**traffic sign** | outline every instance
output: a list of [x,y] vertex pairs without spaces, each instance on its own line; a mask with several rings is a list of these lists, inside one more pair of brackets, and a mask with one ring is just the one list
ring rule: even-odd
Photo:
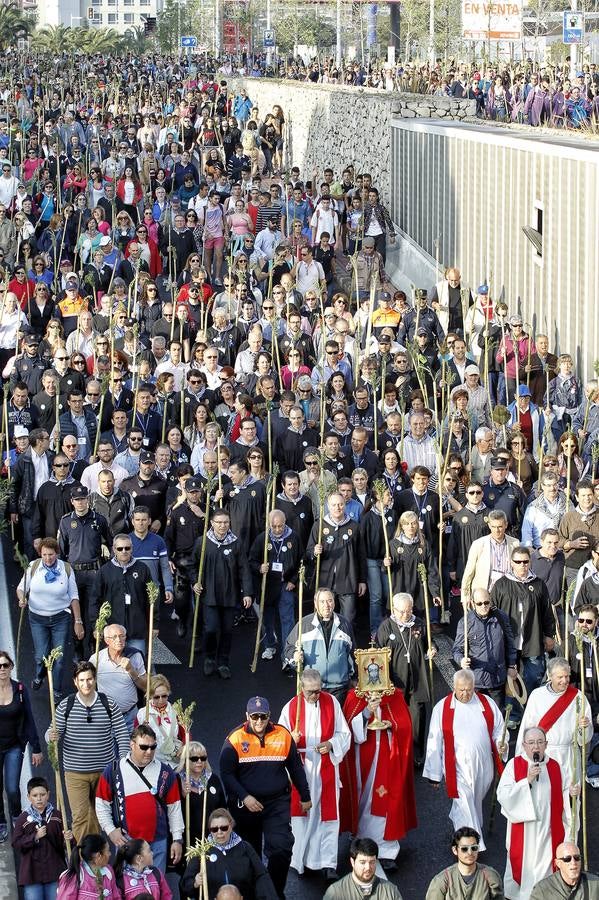
[[275,48],[275,30],[265,30],[263,34],[263,46],[266,48]]
[[181,36],[181,46],[187,48],[193,48],[197,47],[198,41],[195,36],[187,35],[189,36]]
[[571,11],[565,11],[563,14],[563,44],[582,44],[584,35],[584,14]]

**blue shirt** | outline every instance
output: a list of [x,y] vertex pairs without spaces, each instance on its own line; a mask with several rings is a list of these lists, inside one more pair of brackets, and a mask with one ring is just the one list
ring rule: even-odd
[[131,532],[130,537],[132,545],[132,555],[133,559],[143,562],[149,569],[154,583],[158,585],[163,582],[165,591],[173,591],[173,581],[168,562],[168,556],[165,542],[159,535],[149,532],[144,539],[137,537],[135,533]]

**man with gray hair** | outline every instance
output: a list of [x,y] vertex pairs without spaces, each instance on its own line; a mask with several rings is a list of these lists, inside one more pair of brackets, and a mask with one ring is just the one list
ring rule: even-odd
[[502,772],[501,758],[507,759],[508,745],[502,741],[503,721],[501,711],[493,699],[475,691],[475,677],[472,669],[460,669],[454,675],[454,691],[437,703],[432,711],[423,776],[437,789],[444,778],[448,796],[454,801],[449,814],[454,830],[466,826],[473,828],[481,835],[480,849],[485,850],[483,835],[483,801],[493,781],[495,771]]
[[[98,653],[96,673],[97,679],[97,689],[113,699],[122,712],[128,731],[132,732],[138,707],[138,690],[146,691],[146,672],[143,655],[140,651],[127,644],[127,632],[124,626],[112,623],[103,629],[103,638],[106,646]],[[96,666],[96,654],[89,659]]]
[[491,461],[493,454],[494,437],[491,429],[485,426],[476,429],[475,434],[475,445],[472,449],[470,457],[469,467],[471,478],[482,483],[489,479],[491,468]]
[[507,534],[508,523],[506,514],[501,510],[493,510],[488,513],[487,523],[490,533],[473,541],[469,550],[462,580],[462,600],[470,601],[473,590],[480,588],[491,590],[494,584],[503,576],[511,572],[510,560],[512,550],[518,544],[517,539]]

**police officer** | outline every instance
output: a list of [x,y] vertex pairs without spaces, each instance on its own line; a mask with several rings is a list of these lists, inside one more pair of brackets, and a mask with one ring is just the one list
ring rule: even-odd
[[508,472],[507,463],[501,456],[491,458],[491,470],[489,479],[483,490],[483,501],[488,508],[502,510],[506,515],[508,523],[508,533],[515,536],[519,533],[519,527],[522,521],[526,498],[521,488],[515,483],[507,479]]
[[167,482],[156,474],[155,467],[155,458],[153,453],[147,450],[142,450],[139,457],[140,462],[138,473],[124,480],[121,484],[121,490],[129,493],[134,500],[135,506],[142,505],[149,508],[152,522],[151,531],[156,534],[161,530],[166,514],[166,497],[168,486]]
[[[105,517],[90,509],[88,488],[76,483],[71,492],[72,512],[61,518],[58,531],[58,537],[61,557],[72,565],[79,593],[82,621],[84,628],[89,651],[91,647],[91,623],[89,619],[89,602],[95,575],[102,563],[102,556],[109,556],[110,536],[108,523]],[[80,644],[75,650],[81,655],[84,647]]]
[[185,637],[191,602],[191,588],[197,579],[197,569],[193,560],[194,547],[203,530],[205,512],[200,505],[203,485],[199,478],[192,477],[186,480],[184,486],[185,498],[183,502],[171,509],[164,535],[171,571],[175,577],[174,601],[176,612],[179,618],[177,624],[177,633],[179,637]]
[[271,722],[269,701],[262,697],[253,697],[247,702],[245,722],[229,734],[222,748],[220,759],[220,772],[227,795],[229,807],[236,820],[236,829],[240,836],[252,844],[258,854],[264,854],[268,861],[267,868],[279,897],[284,900],[284,890],[291,859],[293,839],[290,823],[291,811],[291,783],[298,793],[302,812],[306,813],[312,806],[308,785],[296,745],[289,731],[284,726]]
[[17,383],[24,383],[27,387],[31,397],[35,396],[42,388],[42,374],[49,367],[47,362],[40,357],[38,352],[40,341],[39,336],[32,334],[26,334],[23,339],[23,353],[17,356],[10,377],[10,385],[13,389]]

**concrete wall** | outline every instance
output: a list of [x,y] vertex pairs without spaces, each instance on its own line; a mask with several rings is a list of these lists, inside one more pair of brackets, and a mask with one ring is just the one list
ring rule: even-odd
[[[403,238],[394,257],[403,282],[429,288],[445,265],[458,265],[466,282],[475,287],[488,277],[493,297],[505,299],[512,311],[519,311],[536,332],[548,332],[552,347],[577,355],[578,371],[591,378],[595,359],[599,359],[599,268],[595,263],[599,239],[599,144],[569,134],[548,136],[531,134],[535,129],[498,129],[489,124],[475,125],[397,120],[392,123],[392,200],[390,210]],[[543,229],[540,255],[525,234],[524,228]]]
[[287,121],[288,148],[287,165],[298,165],[305,179],[311,178],[315,167],[322,171],[325,166],[330,166],[340,173],[345,164],[353,163],[358,171],[370,171],[385,203],[391,200],[391,153],[390,130],[392,120],[398,118],[446,118],[458,120],[474,114],[474,101],[454,100],[410,94],[392,94],[370,89],[346,88],[334,85],[318,85],[273,79],[227,78],[229,86],[234,90],[245,87],[251,100],[265,113],[275,104],[281,105]]

